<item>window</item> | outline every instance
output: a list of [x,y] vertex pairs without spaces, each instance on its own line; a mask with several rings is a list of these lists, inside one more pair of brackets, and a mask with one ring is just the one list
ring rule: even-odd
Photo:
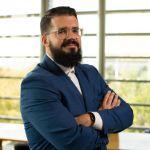
[[40,40],[39,36],[40,32],[39,24],[40,20],[41,2],[40,0],[14,0],[10,1],[6,0],[1,2],[0,9],[0,84],[0,115],[1,121],[11,120],[12,119],[18,121],[20,118],[19,104],[20,86],[21,81],[23,76],[39,61],[40,53]]
[[150,50],[149,52],[150,47],[149,43],[150,39],[150,19],[149,21],[150,15],[150,2],[145,0],[132,0],[134,1],[125,0],[121,1],[117,0],[106,0],[106,23],[105,46],[105,50],[106,58],[105,56],[106,68],[106,74],[105,78],[107,79],[109,84],[129,103],[132,105],[134,112],[135,117],[134,118],[134,126],[133,124],[134,129],[145,130],[150,127],[150,119],[149,121],[150,116],[148,112],[150,111],[150,98],[149,94],[150,84]]
[[[125,100],[132,105],[135,114],[133,127],[139,131],[146,131],[146,129],[150,129],[150,98],[149,94],[150,84],[150,43],[149,45],[150,37],[150,1],[146,0],[108,0],[104,1],[94,0],[69,0],[49,0],[49,8],[63,5],[70,6],[77,10],[80,28],[83,28],[82,44],[83,62],[94,65],[98,70],[100,61],[99,54],[99,47],[103,44],[105,45],[103,50],[105,53],[104,59],[105,63],[105,78],[110,86]],[[16,119],[20,117],[19,106],[20,84],[23,76],[39,62],[41,45],[40,44],[40,30],[39,26],[40,20],[41,4],[41,0],[11,0],[13,1],[4,0],[0,6],[0,84],[0,119]],[[104,28],[104,40],[99,40],[99,32],[101,20],[98,19],[101,17],[105,17]],[[104,16],[99,17],[98,12],[99,6],[102,6],[100,2],[105,2],[105,11]],[[24,9],[21,9],[23,5]]]

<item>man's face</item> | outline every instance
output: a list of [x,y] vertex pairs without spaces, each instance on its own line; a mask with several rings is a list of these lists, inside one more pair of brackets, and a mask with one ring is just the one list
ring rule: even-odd
[[60,64],[67,67],[72,67],[78,64],[81,60],[81,36],[79,35],[80,31],[76,17],[67,15],[68,16],[57,16],[53,18],[52,19],[51,23],[50,34],[48,35],[49,45],[49,51],[51,55],[54,60],[55,61]]

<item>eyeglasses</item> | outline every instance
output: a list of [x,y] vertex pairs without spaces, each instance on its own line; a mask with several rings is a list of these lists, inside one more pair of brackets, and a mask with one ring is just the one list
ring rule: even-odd
[[60,28],[56,30],[53,30],[49,33],[51,34],[52,33],[56,33],[57,38],[61,39],[65,39],[67,36],[68,38],[68,36],[70,32],[75,36],[82,36],[82,34],[83,30],[77,27],[70,28],[64,27],[62,28]]

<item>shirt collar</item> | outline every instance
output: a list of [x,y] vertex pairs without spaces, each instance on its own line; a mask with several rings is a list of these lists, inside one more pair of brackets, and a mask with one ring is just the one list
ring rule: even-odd
[[46,54],[47,56],[59,66],[65,73],[66,74],[68,75],[70,73],[75,73],[75,71],[74,67],[70,68],[72,67],[66,67],[55,62],[51,56],[47,53]]

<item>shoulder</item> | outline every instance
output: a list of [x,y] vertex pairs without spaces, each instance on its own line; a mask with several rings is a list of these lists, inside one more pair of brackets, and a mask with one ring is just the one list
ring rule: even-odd
[[90,70],[96,69],[93,65],[85,64],[80,64],[77,66],[83,70],[89,71]]
[[38,65],[33,69],[33,70],[28,73],[27,74],[23,79],[21,85],[21,87],[32,86],[30,87],[37,85],[41,86],[44,85],[48,84],[48,83],[51,78],[52,75],[53,77],[53,74],[49,72],[45,69],[41,67]]
[[95,85],[97,83],[105,83],[105,80],[102,76],[97,69],[97,68],[92,65],[86,64],[83,64],[79,65],[79,67],[87,78],[88,78],[89,81],[94,81]]
[[84,72],[88,73],[89,74],[95,74],[100,75],[99,70],[98,72],[97,68],[92,65],[86,64],[80,64],[78,67]]
[[45,74],[47,73],[43,73],[47,71],[45,70],[41,67],[40,67],[37,65],[34,69],[27,73],[23,80],[29,79],[32,78],[39,78]]

